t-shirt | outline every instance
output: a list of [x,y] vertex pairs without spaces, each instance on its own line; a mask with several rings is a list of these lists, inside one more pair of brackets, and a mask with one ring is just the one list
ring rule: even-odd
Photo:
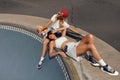
[[[55,14],[51,17],[51,21],[54,23],[50,26],[55,29],[56,29],[60,27],[59,24],[60,21],[58,20],[56,21],[57,14]],[[68,28],[70,25],[65,21],[64,20],[63,25],[64,27]]]

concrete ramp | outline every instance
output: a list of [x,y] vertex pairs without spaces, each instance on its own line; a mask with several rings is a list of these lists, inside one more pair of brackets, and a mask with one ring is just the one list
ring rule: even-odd
[[[120,80],[120,75],[116,76],[111,76],[106,73],[102,72],[98,67],[94,67],[91,65],[90,64],[87,60],[84,59],[80,62],[76,62],[72,60],[72,63],[71,64],[67,64],[67,62],[71,61],[71,58],[70,60],[68,59],[64,59],[67,66],[68,67],[72,65],[73,64],[74,66],[72,67],[76,69],[69,68],[67,69],[71,69],[70,72],[70,74],[73,74],[72,76],[74,76],[74,78],[71,80],[79,80],[80,77],[80,80]],[[38,25],[42,25],[48,21],[48,19],[37,17],[31,16],[21,15],[5,14],[0,14],[0,23],[10,23],[22,25],[27,26],[29,26],[25,28],[33,32],[35,32],[35,26]],[[116,70],[120,72],[120,52],[119,52],[111,46],[103,41],[99,39],[96,36],[95,39],[96,46],[99,52],[105,61],[106,62],[112,67],[116,69]],[[84,33],[88,33],[87,32],[82,30],[78,28],[80,32]],[[76,76],[77,74],[79,78],[76,79],[75,76]],[[72,70],[74,70],[74,74],[72,72],[73,72]],[[67,61],[68,60],[70,61]]]
[[[77,70],[79,74],[79,75],[81,78],[81,80],[118,80],[120,79],[120,75],[116,76],[111,76],[106,73],[102,72],[99,67],[94,67],[85,59],[84,58],[81,62],[77,62],[73,61],[74,64],[77,69],[80,68],[81,70],[82,71],[78,70]],[[107,63],[112,67],[118,71],[119,73],[120,71],[120,52],[118,51],[108,44],[101,40],[96,37],[95,38],[95,43],[98,50],[100,54],[105,61]],[[85,34],[88,32],[82,31],[84,30],[79,29],[79,31],[85,33]]]

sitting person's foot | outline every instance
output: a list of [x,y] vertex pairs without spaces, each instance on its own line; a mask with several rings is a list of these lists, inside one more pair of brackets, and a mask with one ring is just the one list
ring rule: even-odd
[[91,65],[96,66],[94,67],[99,67],[101,65],[92,57],[94,56],[88,55],[88,61],[90,61]]
[[119,75],[119,72],[111,68],[111,67],[107,65],[102,67],[101,66],[101,70],[104,72],[109,73],[107,74],[115,76]]
[[43,66],[38,64],[37,68],[39,69],[43,68],[41,67]]
[[41,69],[42,67],[42,60],[37,66],[38,69]]

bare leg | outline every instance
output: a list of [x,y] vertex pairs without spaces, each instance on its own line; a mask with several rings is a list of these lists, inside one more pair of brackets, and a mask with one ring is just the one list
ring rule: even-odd
[[49,40],[46,38],[45,37],[43,44],[42,57],[44,57],[46,53],[48,46]]
[[90,51],[95,59],[98,61],[102,59],[97,50],[94,44],[94,40],[93,35],[89,34],[89,35],[84,36],[79,45],[77,48],[77,56],[81,56],[79,55],[86,53],[84,52]]
[[41,65],[43,60],[44,60],[44,58],[46,54],[48,47],[49,40],[46,38],[45,37],[43,44],[42,54],[40,60],[39,61],[39,65]]
[[78,47],[77,48],[77,56],[79,56],[87,51],[90,51],[93,56],[98,62],[101,66],[101,70],[111,75],[116,75],[114,76],[119,75],[119,72],[116,71],[106,64],[99,54],[94,44],[94,39],[92,35],[88,35],[84,37],[81,41]]

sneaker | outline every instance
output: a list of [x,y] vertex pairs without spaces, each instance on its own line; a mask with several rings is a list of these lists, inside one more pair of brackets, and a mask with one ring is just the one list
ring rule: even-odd
[[37,65],[37,68],[40,69],[42,68],[42,62],[41,60],[40,64]]
[[39,65],[38,63],[37,68],[38,70],[42,68],[42,65]]
[[104,72],[109,73],[107,74],[115,76],[119,75],[119,72],[116,71],[109,66],[107,65],[102,67],[101,66],[101,70]]
[[91,65],[96,66],[94,67],[99,67],[101,65],[90,55],[88,55],[88,61],[90,61]]

